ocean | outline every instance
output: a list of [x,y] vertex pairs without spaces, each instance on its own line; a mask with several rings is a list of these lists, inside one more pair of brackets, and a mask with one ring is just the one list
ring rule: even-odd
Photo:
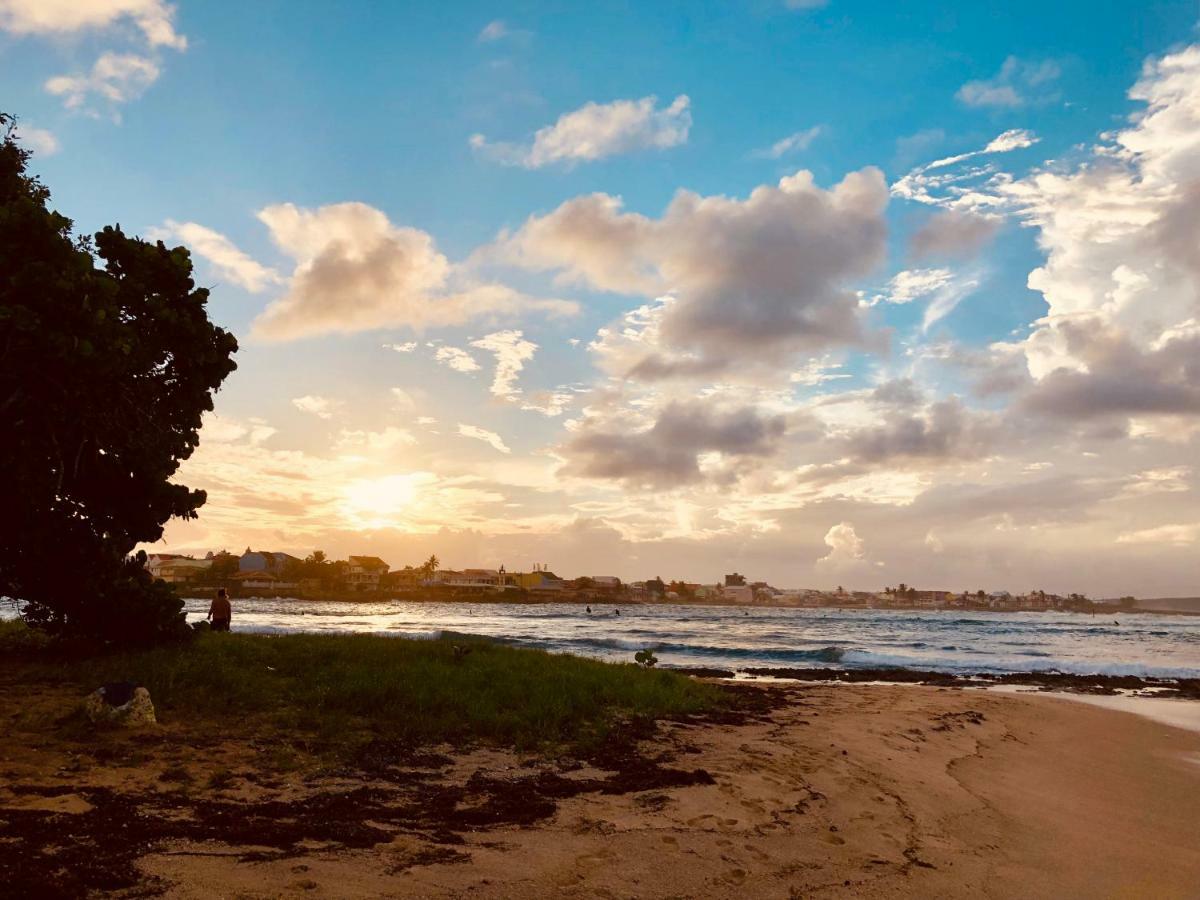
[[[736,670],[754,667],[814,668],[823,667],[867,668],[898,667],[956,673],[1052,672],[1200,678],[1200,617],[1138,613],[1020,613],[711,607],[668,605],[595,605],[591,614],[575,604],[449,604],[392,602],[355,603],[274,599],[234,600],[233,630],[266,633],[369,633],[427,639],[453,635],[482,637],[506,643],[609,660],[632,661],[635,651],[649,648],[667,667],[710,667]],[[190,622],[200,620],[207,611],[208,601],[188,600],[186,606]]]

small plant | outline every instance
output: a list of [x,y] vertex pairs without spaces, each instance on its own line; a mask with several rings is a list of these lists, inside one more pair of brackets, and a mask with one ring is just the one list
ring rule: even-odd
[[635,662],[639,665],[647,669],[651,668],[657,664],[658,660],[651,650],[639,650],[635,654]]

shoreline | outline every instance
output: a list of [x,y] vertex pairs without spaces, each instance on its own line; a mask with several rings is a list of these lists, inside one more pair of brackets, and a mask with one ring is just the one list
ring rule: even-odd
[[539,756],[485,745],[377,748],[354,763],[329,768],[317,758],[281,769],[271,762],[275,738],[233,721],[220,725],[189,716],[166,717],[153,733],[103,732],[81,742],[49,734],[37,712],[62,702],[61,689],[36,682],[26,694],[0,690],[0,719],[14,725],[0,736],[0,833],[10,850],[0,860],[8,884],[58,885],[64,897],[99,889],[161,892],[167,897],[370,897],[393,896],[509,898],[622,896],[767,897],[1186,896],[1200,878],[1200,849],[1189,839],[1200,811],[1200,735],[1041,694],[957,690],[932,685],[813,682],[732,687],[763,702],[739,714],[673,718],[626,733],[605,752],[588,759]]

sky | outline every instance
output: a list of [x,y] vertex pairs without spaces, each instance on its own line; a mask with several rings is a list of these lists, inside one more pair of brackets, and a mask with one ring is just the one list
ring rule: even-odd
[[82,234],[117,222],[129,233],[189,247],[214,320],[236,334],[242,348],[178,480],[209,493],[198,520],[170,523],[158,550],[256,549],[378,555],[397,568],[436,553],[446,566],[549,566],[560,574],[715,581],[735,570],[782,587],[1006,589],[1158,596],[1200,594],[1200,12],[1195,1],[973,4],[766,0],[703,4],[550,3],[356,4],[134,0],[0,0],[0,85],[37,172]]

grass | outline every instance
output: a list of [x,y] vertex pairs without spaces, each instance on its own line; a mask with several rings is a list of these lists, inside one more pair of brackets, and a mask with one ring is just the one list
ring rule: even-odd
[[655,718],[706,711],[725,704],[719,689],[675,673],[479,642],[470,643],[471,653],[457,660],[450,640],[418,641],[367,635],[306,635],[201,634],[188,645],[77,658],[61,658],[20,623],[0,623],[0,660],[9,655],[22,658],[34,677],[78,683],[83,691],[108,681],[133,680],[148,688],[161,721],[183,718],[219,722],[254,718],[297,734],[344,746],[367,735],[413,744],[485,742],[525,749],[586,745],[603,738],[616,723],[635,717]]

